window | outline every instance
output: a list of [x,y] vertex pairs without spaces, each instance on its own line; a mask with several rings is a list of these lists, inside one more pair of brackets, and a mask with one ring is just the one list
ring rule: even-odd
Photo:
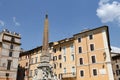
[[97,76],[97,69],[93,69],[93,76]]
[[73,65],[72,69],[72,73],[76,72],[75,71],[75,67]]
[[93,34],[89,35],[89,40],[92,40],[93,39],[93,35],[91,35]]
[[84,77],[84,71],[82,70],[80,70],[80,77]]
[[6,73],[6,77],[10,76],[9,75],[9,73]]
[[74,48],[73,43],[70,47],[70,52],[73,53],[74,52]]
[[26,66],[28,66],[28,62],[26,62]]
[[64,56],[64,62],[66,62],[66,56]]
[[58,56],[60,61],[61,58],[61,55]]
[[116,70],[116,74],[117,76],[120,75],[120,70]]
[[33,58],[31,58],[30,63],[33,64]]
[[74,61],[74,54],[71,55],[71,60]]
[[59,67],[62,68],[62,63],[61,64],[60,62]]
[[62,50],[63,54],[66,54],[66,47],[63,47]]
[[12,61],[10,60],[8,60],[7,66],[7,70],[10,70],[11,64]]
[[118,77],[119,73],[119,72],[120,71],[116,70],[116,74]]
[[80,65],[84,64],[83,63],[83,58],[80,58],[79,61],[80,61]]
[[78,42],[80,43],[81,42],[81,38],[78,38]]
[[93,51],[94,49],[94,44],[90,44],[90,50]]
[[53,61],[55,61],[55,57],[53,55]]
[[9,57],[12,57],[12,52],[9,52]]
[[79,47],[79,53],[82,53],[82,47]]
[[59,79],[62,79],[62,74],[59,74]]
[[57,60],[57,56],[53,56],[53,61]]
[[59,51],[61,51],[61,47],[60,46]]
[[56,69],[56,64],[54,64],[54,69]]
[[66,73],[66,68],[64,68],[64,73]]
[[96,60],[95,56],[91,56],[92,63],[96,63]]
[[37,63],[37,61],[38,57],[35,57],[35,63]]
[[15,38],[13,36],[11,39],[11,42],[14,42],[15,40]]
[[53,53],[56,53],[56,49],[52,50],[55,52]]
[[55,60],[57,60],[57,56],[55,56]]
[[116,65],[116,68],[119,69],[119,65]]
[[10,47],[10,49],[13,49],[13,44],[11,44]]

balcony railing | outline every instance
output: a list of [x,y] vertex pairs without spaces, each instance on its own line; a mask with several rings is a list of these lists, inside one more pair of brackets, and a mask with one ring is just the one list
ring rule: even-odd
[[62,78],[75,78],[76,77],[76,73],[74,72],[70,72],[72,73],[62,73]]

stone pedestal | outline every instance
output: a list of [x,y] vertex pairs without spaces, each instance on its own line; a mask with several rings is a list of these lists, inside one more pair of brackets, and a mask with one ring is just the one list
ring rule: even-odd
[[39,68],[37,70],[37,72],[38,70],[37,75],[36,74],[33,78],[33,80],[58,80],[54,74],[53,72],[53,68],[49,63],[50,59],[50,55],[49,54],[45,54],[43,55],[42,55],[40,59],[41,61],[37,68]]

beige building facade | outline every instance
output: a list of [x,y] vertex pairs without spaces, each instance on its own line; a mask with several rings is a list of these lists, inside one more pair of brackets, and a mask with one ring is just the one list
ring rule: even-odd
[[[51,63],[53,66],[53,70],[57,77],[58,78],[61,80],[102,80],[100,79],[107,80],[114,80],[113,72],[112,68],[110,51],[110,47],[109,36],[108,28],[107,26],[103,26],[94,29],[88,30],[83,31],[77,34],[73,35],[73,37],[64,39],[53,43],[50,47],[50,53],[52,54],[51,59]],[[27,76],[27,80],[32,80],[37,71],[37,67],[40,62],[40,59],[42,47],[39,47],[34,49],[21,53],[19,63],[22,67],[22,65],[28,63],[29,67],[28,66],[28,71],[29,75]],[[29,56],[28,60],[24,58],[26,55],[30,55]],[[24,65],[23,67],[25,67]],[[22,55],[23,54],[25,55]],[[22,59],[23,58],[25,59]]]
[[76,67],[75,60],[76,62],[75,55],[75,49],[74,38],[72,37],[73,38],[69,38],[58,41],[57,44],[56,43],[53,47],[53,60],[54,68],[54,72],[59,79],[66,79],[64,80],[69,79],[75,80],[76,76]]
[[94,29],[82,32],[74,35],[75,39],[76,49],[76,60],[77,64],[76,62],[77,70],[77,80],[103,80],[101,79],[106,80],[114,80],[112,68],[111,62],[110,47],[109,38],[108,27],[104,26],[102,27],[101,27]]
[[21,49],[20,46],[21,45],[20,41],[21,39],[20,34],[13,32],[11,32],[6,29],[4,30],[0,33],[0,80],[16,80],[17,76],[17,72],[18,62],[19,54]]
[[[38,47],[37,47],[31,50],[23,52],[20,54],[19,63],[20,68],[24,69],[22,71],[21,69],[18,73],[18,79],[16,80],[32,80],[32,79],[37,73],[37,68],[40,63],[40,57],[42,53],[42,46]],[[49,43],[50,49],[49,47],[49,52],[52,53],[52,50],[51,52],[53,43]],[[52,60],[52,55],[51,58],[51,65],[53,63]],[[24,77],[23,79],[23,75],[24,73]]]

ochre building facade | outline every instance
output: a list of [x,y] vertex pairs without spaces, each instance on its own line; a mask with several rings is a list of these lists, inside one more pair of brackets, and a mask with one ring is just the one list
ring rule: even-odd
[[[113,72],[112,68],[110,50],[110,44],[108,27],[107,26],[104,26],[100,27],[83,31],[77,34],[74,34],[73,37],[68,38],[60,40],[59,41],[50,43],[49,49],[51,56],[51,62],[50,62],[53,67],[53,70],[57,77],[58,78],[61,80],[114,80]],[[40,65],[40,58],[42,50],[42,46],[41,46],[31,50],[20,53],[19,66],[24,68],[25,73],[24,78],[23,80],[32,80],[32,79],[37,72],[37,67],[39,63]]]

